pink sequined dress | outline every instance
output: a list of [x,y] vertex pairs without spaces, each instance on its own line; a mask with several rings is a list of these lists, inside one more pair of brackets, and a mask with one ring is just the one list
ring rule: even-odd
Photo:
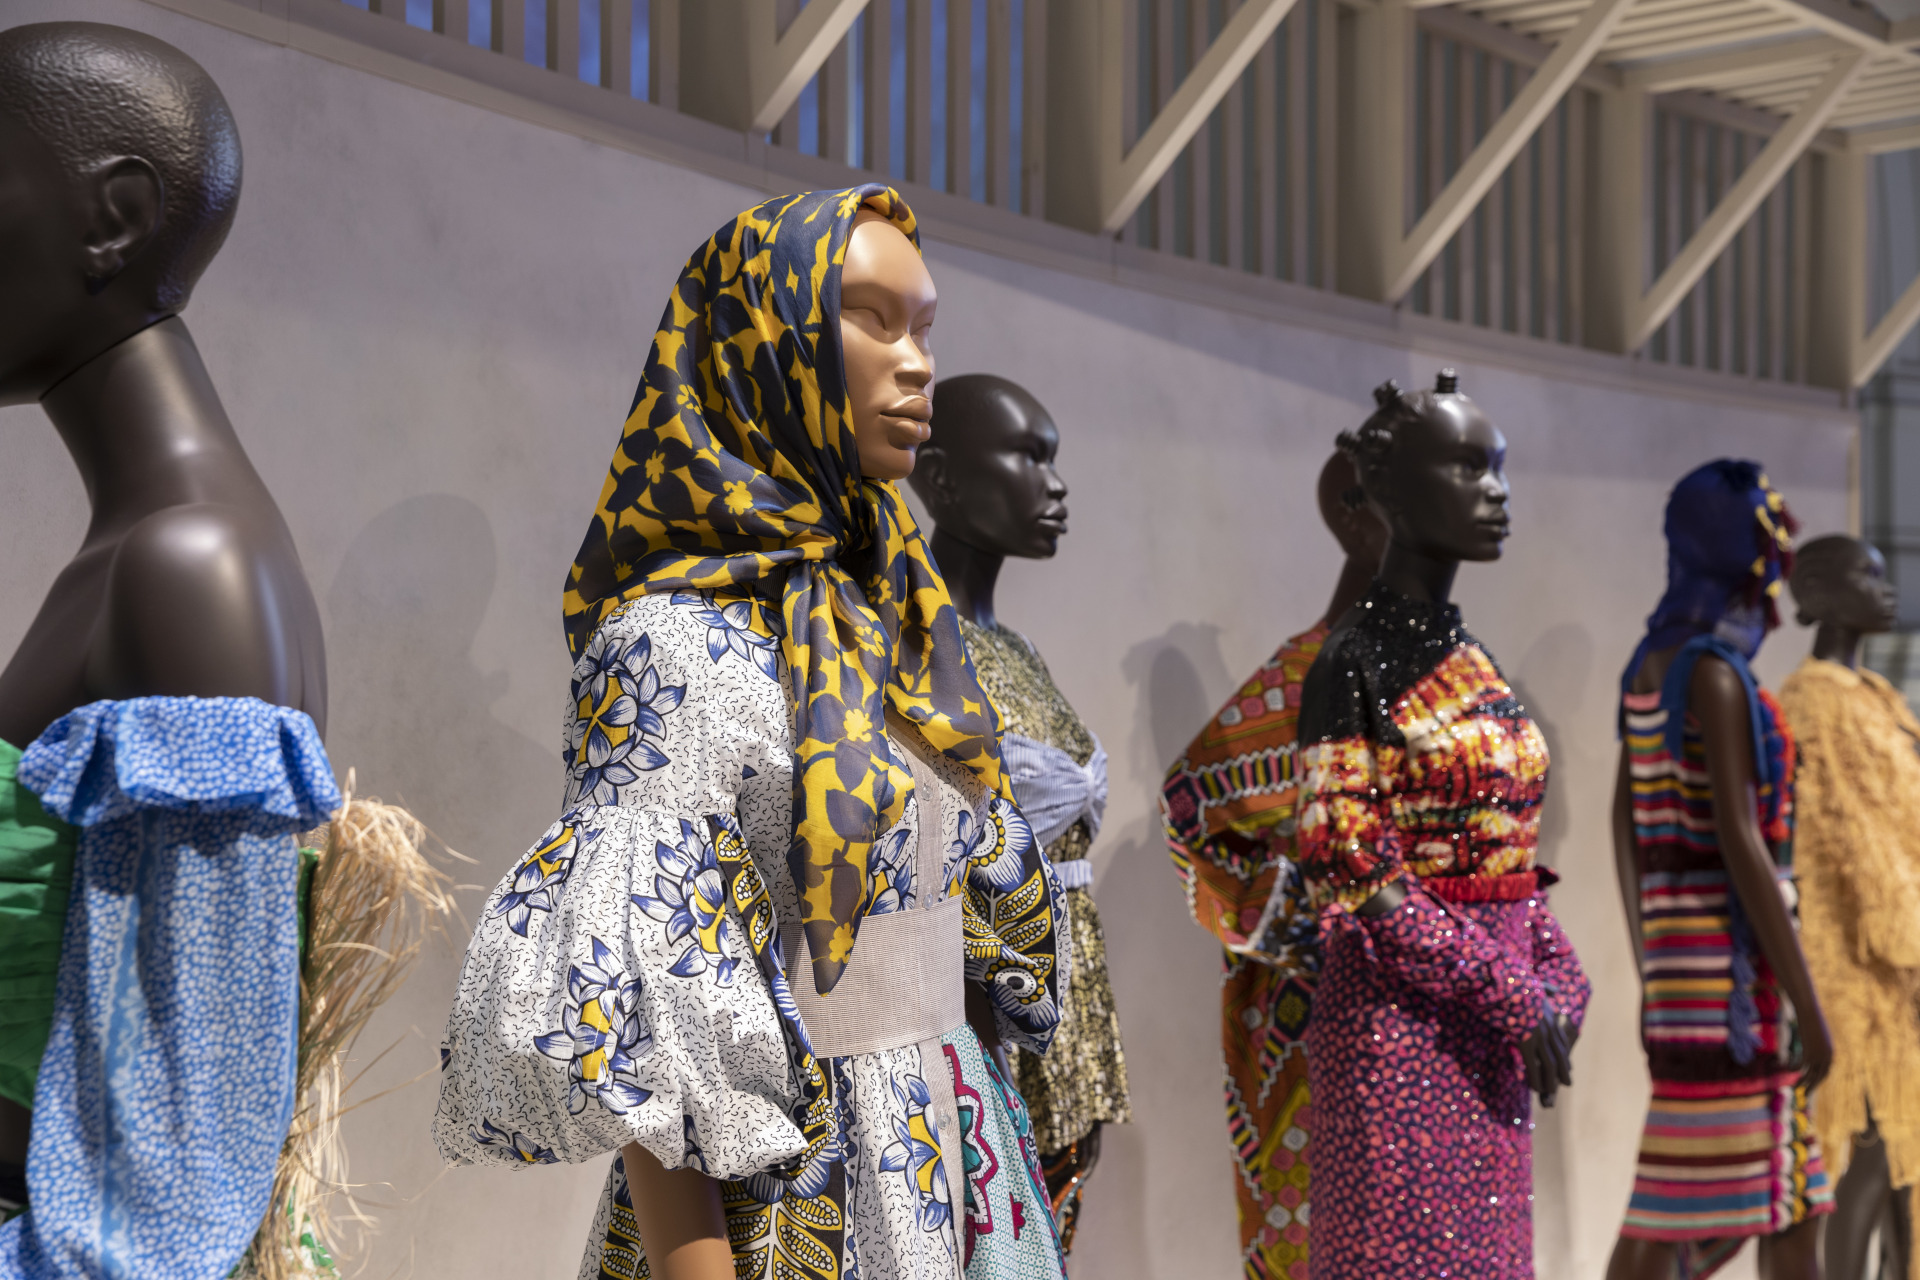
[[[1323,968],[1307,1039],[1314,1109],[1311,1250],[1313,1280],[1517,1280],[1533,1275],[1531,1219],[1531,1110],[1518,1047],[1546,1011],[1580,1024],[1590,987],[1544,895],[1552,874],[1533,865],[1548,762],[1544,740],[1485,651],[1461,625],[1456,607],[1411,601],[1376,583],[1354,624],[1331,637],[1306,682],[1300,728],[1304,769],[1297,853],[1321,917]],[[1389,882],[1406,878],[1410,892],[1397,910],[1369,919],[1351,911]]]

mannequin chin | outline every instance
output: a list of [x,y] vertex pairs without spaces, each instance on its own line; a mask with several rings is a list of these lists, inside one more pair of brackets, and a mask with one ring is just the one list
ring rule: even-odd
[[937,307],[937,292],[921,257],[905,234],[878,214],[863,211],[856,219],[842,266],[840,326],[847,397],[863,480],[898,481],[913,474],[920,448],[931,436],[934,361],[930,346],[930,332]]

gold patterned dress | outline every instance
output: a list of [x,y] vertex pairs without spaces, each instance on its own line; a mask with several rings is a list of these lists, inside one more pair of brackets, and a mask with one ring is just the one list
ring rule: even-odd
[[[1094,1155],[1080,1148],[1099,1122],[1129,1122],[1131,1115],[1119,1021],[1107,970],[1104,939],[1086,860],[1105,802],[1105,754],[1056,686],[1043,659],[1024,637],[1004,626],[980,627],[963,618],[960,626],[981,683],[1003,717],[1003,747],[1020,801],[1067,891],[1073,947],[1072,978],[1060,1026],[1045,1057],[1017,1049],[1013,1058],[1015,1081],[1029,1109],[1064,1239],[1070,1242],[1084,1176],[1091,1170]],[[1068,762],[1087,777],[1082,804]],[[1054,825],[1071,816],[1065,831],[1046,839]]]

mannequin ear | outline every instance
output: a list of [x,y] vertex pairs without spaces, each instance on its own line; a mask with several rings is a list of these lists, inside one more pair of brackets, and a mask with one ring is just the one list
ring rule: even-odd
[[943,513],[950,510],[958,495],[949,461],[943,449],[932,443],[921,445],[917,453],[911,482],[925,503],[931,516],[938,524]]
[[122,157],[100,163],[91,176],[92,216],[84,239],[88,278],[102,288],[126,268],[151,241],[162,221],[164,206],[164,184],[153,164],[140,157]]

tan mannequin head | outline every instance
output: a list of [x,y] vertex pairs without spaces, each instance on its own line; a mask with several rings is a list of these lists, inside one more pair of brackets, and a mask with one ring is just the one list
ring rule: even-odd
[[919,446],[929,439],[934,365],[930,337],[938,296],[924,262],[908,237],[878,213],[860,212],[846,250],[840,281],[840,323],[847,394],[862,478],[893,482],[912,474]]

